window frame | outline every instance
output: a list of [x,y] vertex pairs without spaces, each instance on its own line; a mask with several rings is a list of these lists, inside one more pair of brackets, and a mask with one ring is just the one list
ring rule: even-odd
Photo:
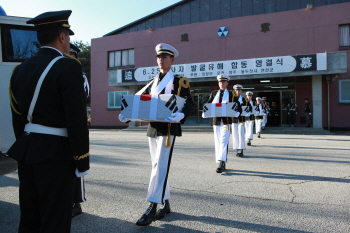
[[[115,94],[119,92],[126,92],[126,94],[121,94],[124,95],[129,95],[129,91],[127,90],[122,90],[118,91],[111,91],[107,92],[107,109],[113,110],[117,109],[121,109],[121,104],[120,106],[116,106],[115,103]],[[111,93],[113,93],[113,96],[114,106],[110,106],[109,103],[110,100],[109,95]]]
[[[134,48],[130,48],[128,49],[119,50],[109,51],[108,54],[108,65],[107,69],[125,68],[131,68],[136,66],[134,66],[135,62],[135,60],[133,57],[133,64],[129,64],[130,62],[130,57],[127,58],[128,62],[128,64],[127,65],[123,65],[123,53],[124,51],[128,51],[128,56],[129,56],[130,51],[133,50],[133,54],[135,54],[135,50]],[[120,61],[121,65],[120,66],[110,66],[110,54],[113,53],[114,53],[114,65],[115,65],[115,61],[116,57],[115,54],[116,52],[120,52]]]
[[340,46],[340,39],[339,35],[340,29],[342,26],[349,26],[349,35],[350,33],[350,23],[348,24],[343,24],[339,25],[338,30],[338,38],[339,50],[348,50],[350,49],[350,45],[348,46]]
[[342,79],[344,80],[339,80],[339,103],[342,104],[350,104],[350,99],[348,100],[342,100],[341,97],[341,90],[342,82],[349,82],[350,84],[350,79]]
[[[5,32],[12,29],[17,30],[32,31],[36,32],[33,26],[14,25],[8,24],[1,24],[1,40],[2,54],[1,54],[3,63],[4,62],[22,62],[29,58],[23,59],[13,59],[8,57],[7,54],[8,50],[7,50],[9,41],[5,38],[6,34]],[[13,45],[11,47],[13,50]]]

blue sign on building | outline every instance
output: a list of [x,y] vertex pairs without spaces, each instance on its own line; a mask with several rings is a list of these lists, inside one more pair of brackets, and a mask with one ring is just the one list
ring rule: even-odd
[[220,37],[226,37],[228,33],[228,29],[225,27],[220,27],[217,32],[217,33],[219,36]]

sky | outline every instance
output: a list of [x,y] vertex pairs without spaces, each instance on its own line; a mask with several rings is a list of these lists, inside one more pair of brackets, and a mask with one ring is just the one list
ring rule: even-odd
[[106,34],[132,22],[174,4],[182,0],[99,0],[95,1],[91,0],[0,0],[0,4],[8,16],[16,16],[32,18],[42,13],[49,11],[72,10],[72,13],[69,19],[69,23],[75,35],[71,37],[72,41],[78,41],[82,40],[85,43],[91,43],[91,39],[101,37]]

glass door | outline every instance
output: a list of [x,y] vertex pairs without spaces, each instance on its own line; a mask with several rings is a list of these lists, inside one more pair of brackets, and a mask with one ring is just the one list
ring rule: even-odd
[[187,119],[185,123],[185,125],[206,125],[210,126],[211,124],[211,119],[209,118],[202,118],[203,107],[205,103],[207,103],[208,100],[210,95],[209,93],[192,93],[193,105],[191,114]]

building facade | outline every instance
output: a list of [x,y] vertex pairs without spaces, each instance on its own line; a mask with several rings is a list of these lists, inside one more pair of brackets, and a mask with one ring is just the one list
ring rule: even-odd
[[275,101],[278,111],[277,125],[288,125],[287,105],[293,97],[299,107],[297,117],[297,126],[305,126],[304,98],[308,98],[313,105],[313,127],[335,130],[350,130],[350,122],[346,119],[350,111],[350,76],[348,70],[350,60],[347,52],[350,48],[349,30],[350,20],[350,1],[345,0],[193,0],[186,0],[175,4],[107,34],[101,38],[93,39],[91,43],[91,125],[98,127],[124,127],[129,125],[119,121],[118,116],[121,110],[121,96],[127,94],[135,94],[149,79],[157,74],[157,68],[155,46],[160,43],[168,43],[176,48],[180,55],[175,59],[173,71],[189,78],[192,93],[195,103],[191,116],[185,124],[198,125],[211,125],[210,120],[201,118],[202,109],[211,91],[219,89],[216,79],[217,74],[228,74],[231,78],[229,89],[238,83],[243,85],[245,91],[252,91],[255,97],[266,97],[270,105]]

